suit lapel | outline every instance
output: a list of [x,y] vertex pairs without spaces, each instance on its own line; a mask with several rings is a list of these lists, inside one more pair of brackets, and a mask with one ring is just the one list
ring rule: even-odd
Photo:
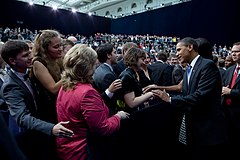
[[34,100],[34,98],[27,86],[25,85],[23,81],[16,76],[12,71],[9,71],[9,75],[19,86],[20,87],[26,92],[28,96],[31,96]]
[[189,87],[188,86],[187,80],[188,82],[187,77],[187,72],[185,72],[183,78],[183,90],[182,90],[184,95],[186,95],[188,91]]
[[197,67],[201,64],[202,58],[203,57],[199,57],[196,62],[193,68],[192,69],[192,70],[189,82],[188,92],[189,94],[193,83],[193,79],[194,80],[196,75],[198,74],[196,74],[198,71],[199,67]]
[[[233,87],[237,84],[239,83],[240,79],[240,77],[238,73],[237,78]],[[234,70],[235,72],[235,68],[236,68],[235,66]],[[233,73],[232,76],[233,78]]]
[[104,64],[104,67],[105,69],[110,71],[115,77],[116,78],[117,78],[116,74],[114,72],[108,65]]
[[239,73],[236,80],[236,81],[233,87],[238,83],[239,83],[240,79]]
[[[227,76],[227,81],[226,85],[229,85],[230,88],[232,77],[233,79],[234,70],[235,72],[236,65],[235,65],[229,70],[228,74],[229,73]],[[236,82],[239,80],[239,76],[238,75]]]

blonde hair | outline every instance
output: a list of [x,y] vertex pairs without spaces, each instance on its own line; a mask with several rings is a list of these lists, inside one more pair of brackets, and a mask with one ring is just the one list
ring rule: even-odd
[[73,89],[77,83],[91,83],[92,81],[92,76],[94,72],[97,58],[97,54],[96,51],[86,45],[81,44],[77,44],[71,48],[66,54],[63,60],[63,64],[64,70],[62,74],[62,85],[64,90],[71,89]]
[[57,61],[59,61],[60,60],[55,60],[51,58],[49,58],[48,51],[48,46],[51,42],[52,39],[56,37],[60,37],[60,33],[58,31],[54,30],[46,29],[48,30],[43,30],[39,32],[34,41],[34,45],[32,51],[34,57],[33,60],[41,58],[45,63],[45,66],[48,70],[51,75],[55,81],[59,81],[61,78],[61,68]]
[[46,29],[48,30],[41,30],[37,36],[36,37],[34,41],[34,47],[32,51],[34,56],[39,56],[45,58],[46,58],[47,55],[46,54],[48,51],[48,46],[51,42],[51,40],[55,37],[60,37],[60,33],[58,31],[54,30]]

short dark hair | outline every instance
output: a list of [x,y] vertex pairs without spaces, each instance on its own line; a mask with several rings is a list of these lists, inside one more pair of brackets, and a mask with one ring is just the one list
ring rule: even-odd
[[22,40],[10,40],[8,41],[2,46],[1,55],[4,61],[8,64],[9,64],[9,58],[16,58],[16,56],[20,53],[24,51],[28,51],[29,50],[29,46]]
[[222,59],[219,59],[218,63],[219,67],[225,67],[225,60],[221,58]]
[[187,46],[189,45],[193,45],[193,50],[197,52],[198,52],[198,45],[195,39],[190,37],[186,37],[182,39],[177,43],[182,43]]
[[162,60],[164,62],[168,61],[167,60],[167,53],[166,53],[162,51],[161,50],[158,54],[157,52],[157,58],[158,60]]
[[102,63],[106,62],[107,60],[107,55],[111,54],[113,50],[114,46],[112,44],[107,43],[99,45],[97,49],[96,50],[98,57],[99,62]]
[[196,39],[196,41],[198,45],[198,51],[199,55],[200,55],[205,58],[213,60],[211,59],[213,59],[212,50],[212,46],[210,42],[205,38],[200,37]]

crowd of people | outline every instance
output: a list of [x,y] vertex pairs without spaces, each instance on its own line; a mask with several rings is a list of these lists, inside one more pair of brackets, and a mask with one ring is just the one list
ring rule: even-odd
[[[169,160],[177,155],[182,159],[194,160],[220,158],[234,159],[237,155],[237,150],[240,145],[239,109],[240,85],[239,71],[240,59],[240,42],[234,43],[232,47],[217,47],[204,38],[178,37],[130,35],[97,34],[88,38],[83,36],[63,35],[58,31],[50,29],[32,32],[28,30],[12,29],[6,28],[5,30],[0,29],[0,37],[2,41],[0,48],[1,58],[1,67],[0,118],[5,121],[1,128],[4,132],[1,136],[2,145],[8,159],[53,160],[90,160],[151,159],[160,159],[167,156]],[[11,155],[10,146],[14,148],[15,156]],[[5,142],[7,137],[10,143]]]

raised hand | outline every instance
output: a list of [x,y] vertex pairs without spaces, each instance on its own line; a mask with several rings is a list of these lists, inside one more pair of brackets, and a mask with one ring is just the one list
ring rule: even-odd
[[116,79],[116,80],[112,82],[108,89],[111,93],[113,93],[122,87],[122,81],[120,79]]

